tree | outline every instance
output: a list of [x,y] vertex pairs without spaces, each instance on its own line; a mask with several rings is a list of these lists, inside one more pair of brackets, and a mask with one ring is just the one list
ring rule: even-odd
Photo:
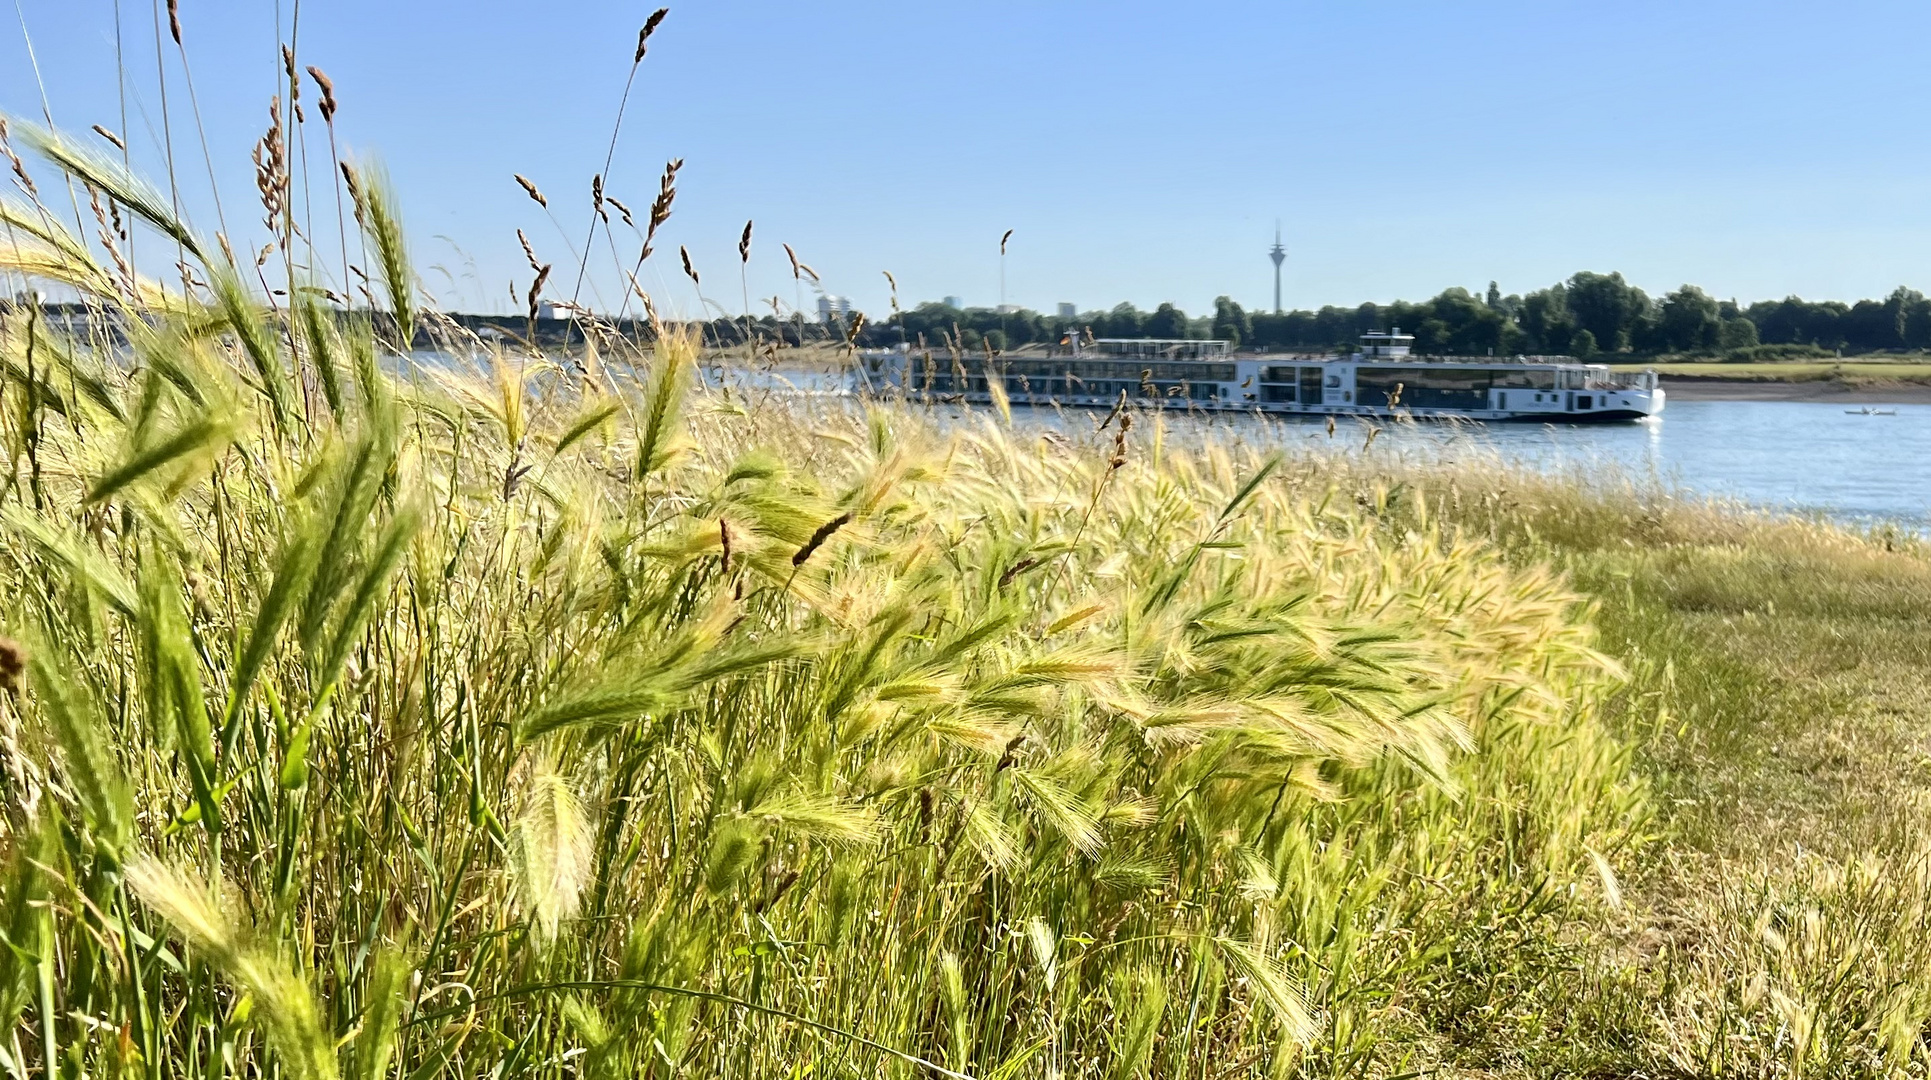
[[1747,318],[1739,316],[1725,321],[1721,327],[1718,344],[1723,350],[1734,350],[1755,347],[1758,343],[1757,326]]
[[1251,320],[1238,303],[1223,295],[1215,299],[1215,311],[1209,332],[1212,338],[1229,341],[1234,347],[1253,340],[1255,335]]
[[1104,328],[1098,331],[1098,336],[1118,338],[1136,338],[1146,336],[1145,329],[1146,316],[1129,302],[1122,302],[1109,311],[1104,321]]
[[1634,339],[1636,330],[1647,318],[1651,304],[1645,293],[1627,284],[1620,273],[1605,275],[1582,271],[1571,278],[1567,288],[1567,303],[1577,326],[1591,333],[1595,343],[1610,343],[1612,348],[1626,348]]
[[1576,332],[1570,339],[1570,354],[1579,359],[1587,359],[1595,354],[1597,347],[1596,339],[1593,333],[1587,329],[1583,329]]
[[1188,335],[1188,319],[1184,312],[1171,303],[1162,303],[1152,315],[1148,316],[1144,325],[1144,336],[1157,339],[1185,339]]
[[1722,326],[1717,303],[1699,288],[1687,284],[1664,297],[1657,321],[1657,335],[1663,350],[1682,351],[1715,348],[1718,342]]
[[1521,330],[1526,340],[1523,347],[1530,352],[1540,354],[1561,354],[1568,349],[1574,329],[1573,319],[1567,307],[1567,290],[1561,283],[1547,289],[1534,291],[1523,297],[1518,318]]
[[1793,295],[1781,301],[1752,303],[1746,314],[1756,324],[1761,340],[1768,344],[1809,344],[1831,349],[1845,344],[1845,331],[1851,309],[1842,303],[1832,302],[1811,303]]

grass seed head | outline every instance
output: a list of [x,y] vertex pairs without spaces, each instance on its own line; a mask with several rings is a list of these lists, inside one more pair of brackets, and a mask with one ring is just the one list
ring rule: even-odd
[[552,264],[545,264],[537,269],[536,275],[528,292],[528,310],[530,319],[535,320],[538,316],[541,293],[552,270]]
[[819,526],[806,543],[797,550],[792,557],[791,563],[794,568],[802,567],[827,540],[852,520],[852,513],[845,512]]
[[633,65],[638,64],[645,58],[649,39],[668,14],[668,8],[659,8],[650,15],[644,25],[640,30],[633,59]]
[[25,647],[18,641],[10,637],[0,636],[0,690],[11,696],[17,696],[20,690],[27,660]]
[[541,206],[547,209],[547,199],[533,182],[521,174],[513,174],[513,178],[525,191],[530,198]]
[[331,123],[337,110],[337,102],[332,81],[319,66],[309,65],[306,70],[321,92],[320,112],[325,123]]

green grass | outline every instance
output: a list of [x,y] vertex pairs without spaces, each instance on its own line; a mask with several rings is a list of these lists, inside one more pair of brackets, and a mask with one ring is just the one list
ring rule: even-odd
[[1614,726],[1639,749],[1637,771],[1650,780],[1664,839],[1626,880],[1624,916],[1601,927],[1605,976],[1577,1008],[1618,1021],[1590,1041],[1592,1052],[1619,1045],[1643,1048],[1627,1066],[1657,1076],[1917,1076],[1926,1073],[1927,957],[1931,950],[1923,821],[1931,796],[1931,757],[1925,741],[1931,696],[1925,673],[1931,650],[1931,567],[1920,544],[1886,531],[1864,536],[1626,489],[1583,490],[1565,481],[1511,476],[1507,506],[1492,497],[1499,482],[1462,476],[1459,519],[1520,559],[1555,562],[1600,602],[1601,644],[1629,665],[1631,700],[1654,700],[1660,708],[1628,713]]
[[[1649,801],[1602,717],[1619,690],[1578,597],[1553,575],[1422,523],[1385,528],[1390,486],[1349,494],[1305,466],[1233,446],[1171,444],[1156,417],[1123,411],[1076,438],[1026,437],[990,416],[944,433],[907,405],[815,412],[692,390],[693,343],[666,328],[648,346],[606,338],[579,371],[500,352],[483,371],[382,373],[374,358],[434,313],[269,309],[247,298],[232,267],[126,178],[21,125],[61,166],[199,254],[202,288],[185,295],[117,276],[37,208],[9,203],[4,269],[81,288],[130,328],[130,349],[52,334],[32,309],[7,311],[0,354],[11,468],[0,494],[8,659],[29,676],[4,701],[5,871],[0,1016],[9,1073],[365,1077],[947,1073],[957,1075],[1366,1075],[1509,1058],[1549,1034],[1537,1018],[1488,1008],[1566,978],[1518,957],[1566,958],[1648,839]],[[412,293],[389,194],[365,171],[355,196],[392,297]]]
[[1700,379],[1760,382],[1838,382],[1854,384],[1910,383],[1931,382],[1931,364],[1913,358],[1894,361],[1870,360],[1801,362],[1763,362],[1741,363],[1703,362],[1613,365],[1616,371],[1636,371],[1653,370],[1667,378],[1691,380]]
[[[6,201],[0,273],[76,287],[129,328],[129,342],[67,339],[19,307],[0,314],[0,585],[14,601],[0,616],[0,1070],[13,1077],[560,1078],[818,1076],[1924,1076],[1931,995],[1931,865],[1922,849],[1931,565],[1916,542],[1761,517],[1641,488],[1520,474],[1470,456],[1450,469],[1354,455],[1274,457],[1227,427],[1174,435],[1157,414],[1124,410],[1042,433],[994,410],[947,422],[904,400],[821,406],[694,389],[695,344],[670,327],[634,342],[588,327],[598,347],[569,368],[508,348],[472,372],[381,369],[412,323],[455,334],[432,310],[340,309],[294,281],[295,308],[269,306],[151,193],[53,136],[16,126],[63,169],[197,255],[191,293],[132,278],[38,207]],[[393,197],[369,174],[355,194],[388,298],[414,295]]]

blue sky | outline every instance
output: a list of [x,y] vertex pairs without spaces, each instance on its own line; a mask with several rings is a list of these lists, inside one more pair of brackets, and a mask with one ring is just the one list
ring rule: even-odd
[[[1582,269],[1619,270],[1654,293],[1693,281],[1724,297],[1858,298],[1908,283],[1931,290],[1931,140],[1925,139],[1931,4],[1858,0],[1803,4],[1758,0],[1469,2],[925,3],[674,0],[637,81],[609,189],[641,212],[667,157],[685,158],[675,213],[643,278],[665,309],[692,314],[700,302],[677,268],[676,245],[688,244],[712,303],[740,310],[736,241],[746,218],[756,220],[749,295],[798,298],[779,241],[791,243],[832,289],[882,313],[889,269],[906,303],[953,294],[980,305],[1000,299],[999,234],[1013,228],[1006,296],[1031,307],[1174,301],[1197,313],[1223,292],[1254,308],[1270,303],[1269,243],[1278,216],[1290,251],[1284,286],[1289,307],[1428,296],[1451,284],[1524,292]],[[300,62],[320,64],[337,82],[343,142],[390,169],[427,284],[452,308],[507,310],[510,279],[529,284],[513,230],[523,226],[567,287],[638,27],[654,5],[585,0],[305,0],[299,28]],[[162,177],[153,0],[119,0],[127,79],[117,80],[114,0],[18,0],[57,124],[123,128],[118,83],[125,83],[136,164]],[[295,0],[180,0],[195,91],[232,232],[258,217],[247,154],[264,125]],[[198,226],[212,231],[216,214],[171,42],[166,47],[179,182]],[[36,119],[43,105],[18,24],[0,20],[0,111]],[[591,265],[596,295],[615,300],[615,263],[600,236]],[[526,173],[551,196],[551,215],[527,201],[510,177]],[[313,153],[327,154],[312,112]]]

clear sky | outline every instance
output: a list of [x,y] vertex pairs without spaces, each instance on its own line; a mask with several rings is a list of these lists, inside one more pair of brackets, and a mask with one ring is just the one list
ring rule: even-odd
[[[639,76],[608,187],[641,212],[668,157],[685,158],[674,217],[643,280],[667,309],[693,314],[698,297],[676,267],[676,245],[688,244],[712,302],[740,310],[736,243],[745,219],[756,219],[749,294],[798,298],[779,241],[790,242],[833,290],[880,314],[891,270],[907,303],[954,294],[986,306],[1000,299],[999,235],[1013,228],[1005,294],[1028,307],[1179,304],[1197,314],[1224,292],[1253,308],[1270,304],[1268,245],[1279,217],[1290,254],[1284,285],[1288,307],[1426,297],[1449,285],[1527,291],[1582,269],[1622,271],[1653,294],[1692,281],[1725,298],[1854,298],[1931,283],[1929,4],[1899,0],[1697,0],[1398,2],[792,2],[788,0],[675,0]],[[424,277],[451,308],[506,310],[511,278],[529,284],[513,229],[524,226],[568,290],[637,30],[654,4],[587,0],[306,0],[300,7],[299,54],[335,78],[343,141],[392,172]],[[117,79],[115,0],[17,0],[57,123],[80,132],[95,123],[127,130],[140,167],[162,176],[153,0],[118,0],[126,79]],[[247,153],[264,126],[296,0],[180,0],[194,88],[232,233],[258,217]],[[198,226],[216,227],[194,121],[171,41],[164,50],[178,177]],[[0,111],[35,119],[43,106],[20,27],[0,24]],[[615,262],[607,250],[591,264],[599,296],[614,300]],[[519,171],[552,198],[547,216],[511,182]]]

